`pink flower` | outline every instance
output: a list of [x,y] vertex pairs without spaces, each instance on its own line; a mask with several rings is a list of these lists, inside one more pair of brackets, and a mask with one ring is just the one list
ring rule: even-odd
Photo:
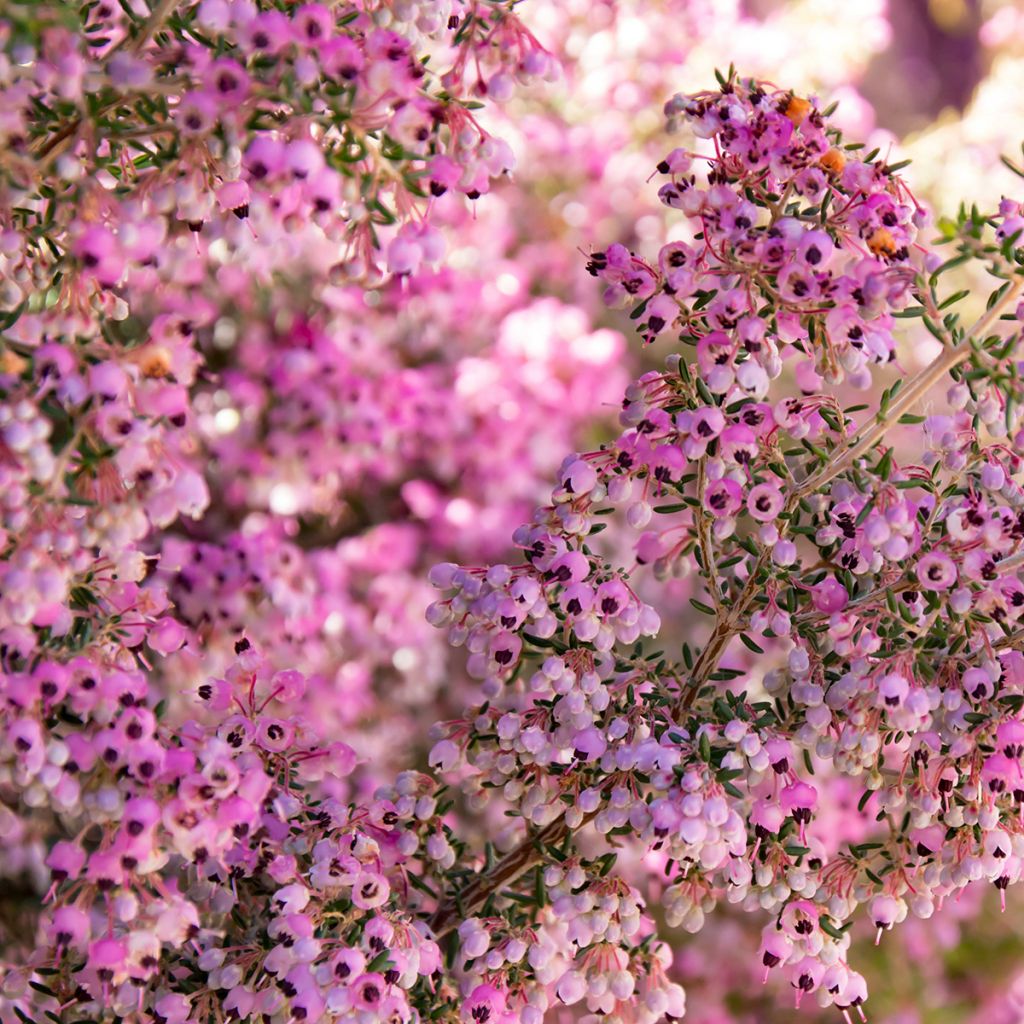
[[590,761],[601,757],[607,749],[607,742],[602,732],[594,727],[589,727],[578,732],[573,740],[574,756],[580,761]]
[[386,983],[383,976],[377,973],[369,973],[356,978],[351,987],[353,1004],[358,1008],[365,1010],[375,1010],[380,1003],[387,988]]
[[232,213],[241,220],[247,217],[249,212],[250,193],[249,186],[243,181],[239,180],[225,183],[217,191],[217,199],[221,209]]
[[813,602],[816,609],[821,612],[828,614],[832,614],[843,610],[849,602],[849,595],[844,585],[832,576],[828,576],[813,588]]
[[576,551],[569,551],[553,560],[548,569],[547,575],[549,579],[561,584],[580,582],[588,577],[591,570],[591,563],[583,553]]
[[307,4],[293,10],[292,14],[293,38],[301,45],[307,46],[314,51],[326,43],[333,36],[334,20],[329,8],[320,4]]
[[504,992],[490,984],[480,984],[474,988],[467,999],[463,1002],[460,1012],[462,1019],[468,1024],[494,1024],[504,1016],[506,1008],[506,997]]
[[746,502],[747,509],[751,517],[761,522],[768,522],[777,518],[784,505],[784,498],[780,489],[772,484],[764,483],[758,484],[751,488],[747,495]]
[[231,59],[221,58],[211,63],[204,76],[204,84],[211,94],[215,95],[218,103],[227,106],[235,106],[243,102],[249,94],[249,79],[243,68]]
[[286,750],[293,741],[295,733],[294,727],[289,723],[283,720],[264,716],[260,720],[256,735],[256,741],[263,749],[278,752]]
[[110,230],[98,225],[94,225],[87,228],[80,236],[75,246],[75,252],[81,262],[84,272],[95,277],[101,285],[109,287],[116,285],[124,274],[125,264],[117,238]]
[[740,484],[730,478],[723,478],[712,483],[707,487],[704,498],[704,506],[706,510],[716,517],[725,517],[735,515],[742,505],[743,499],[743,490]]
[[797,781],[785,787],[780,794],[779,803],[781,808],[788,813],[800,824],[806,824],[810,819],[812,813],[818,802],[818,793],[815,787],[801,781]]
[[73,906],[61,906],[56,909],[47,930],[50,940],[58,947],[72,947],[80,950],[85,948],[90,934],[90,924],[88,914],[81,909]]
[[101,982],[108,984],[119,985],[128,977],[127,964],[127,950],[124,941],[109,938],[105,938],[90,943],[87,961],[89,968],[95,971]]
[[200,137],[211,131],[217,120],[218,107],[214,99],[209,93],[195,91],[183,95],[174,110],[174,119],[185,136]]
[[597,485],[597,476],[590,464],[581,459],[576,459],[567,467],[563,470],[562,477],[563,484],[567,492],[573,495],[586,495]]
[[923,589],[931,591],[946,591],[957,584],[957,572],[956,565],[950,557],[939,551],[934,550],[924,554],[917,562],[916,569],[916,576]]
[[362,871],[356,877],[352,886],[352,900],[354,905],[365,910],[382,906],[388,899],[390,892],[390,888],[386,879],[378,872]]
[[79,875],[86,863],[86,852],[76,844],[65,841],[60,841],[52,848],[46,858],[46,864],[50,869],[51,877],[56,881],[75,880]]
[[777,834],[785,821],[786,814],[777,801],[767,798],[756,800],[753,806],[750,819],[758,831],[767,834]]

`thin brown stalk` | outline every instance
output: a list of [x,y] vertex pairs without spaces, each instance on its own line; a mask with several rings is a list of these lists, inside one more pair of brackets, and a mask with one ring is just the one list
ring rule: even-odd
[[1024,286],[1024,277],[1017,277],[1012,285],[996,303],[971,326],[962,342],[957,346],[945,349],[926,367],[919,372],[889,405],[884,414],[858,432],[851,445],[819,471],[806,479],[796,490],[797,497],[803,497],[820,490],[833,479],[850,468],[881,441],[887,433],[909,409],[913,408],[938,383],[952,370],[968,359],[973,351],[971,339],[981,338],[1007,305],[1019,296]]
[[[844,450],[819,472],[793,490],[785,511],[792,512],[800,498],[819,489],[850,466],[881,439],[890,427],[947,373],[968,358],[972,351],[970,339],[981,336],[1024,287],[1024,278],[1018,278],[1010,289],[972,326],[961,345],[945,350],[927,367],[921,371],[891,405],[882,419],[859,433],[852,447]],[[490,897],[544,861],[544,848],[558,844],[577,829],[570,828],[563,815],[508,853],[490,872],[478,874],[460,893],[445,900],[433,916],[431,925],[438,938],[454,930],[460,917],[477,913]],[[737,599],[727,608],[718,596],[713,564],[709,562],[706,567],[718,608],[716,623],[689,676],[687,688],[671,708],[674,718],[691,707],[699,691],[715,671],[731,640],[746,627],[748,612],[759,591],[757,580],[767,561],[767,554],[762,552]],[[706,547],[701,535],[702,512],[696,512],[702,554],[710,556],[710,541]],[[594,818],[593,812],[585,818],[580,828]],[[702,462],[698,469],[698,480],[704,468]]]

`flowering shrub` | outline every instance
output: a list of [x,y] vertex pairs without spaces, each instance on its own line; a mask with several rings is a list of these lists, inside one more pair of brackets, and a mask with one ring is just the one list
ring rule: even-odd
[[[972,210],[939,225],[946,256],[917,240],[928,219],[892,166],[847,144],[810,100],[729,74],[718,91],[673,99],[667,114],[699,139],[660,161],[660,199],[687,219],[655,262],[615,245],[588,260],[609,305],[628,308],[646,341],[677,334],[684,352],[627,388],[619,439],[557,463],[595,405],[617,398],[617,339],[553,300],[502,300],[471,274],[439,268],[444,238],[428,219],[452,190],[474,200],[511,166],[510,151],[474,120],[479,101],[507,99],[513,81],[553,76],[554,63],[503,2],[277,6],[206,0],[199,4],[115,5],[14,7],[4,22],[0,396],[0,788],[5,872],[45,872],[43,914],[5,953],[0,1012],[7,1020],[446,1020],[538,1022],[559,1003],[618,1021],[682,1017],[686,1000],[642,895],[643,871],[615,869],[622,849],[662,868],[666,924],[695,932],[718,901],[754,912],[763,928],[762,966],[823,1003],[859,1012],[867,986],[847,956],[856,919],[881,932],[984,879],[1003,891],[1020,876],[1024,681],[1016,622],[1022,600],[1016,311],[1022,210],[1007,200],[991,218]],[[435,567],[429,620],[463,648],[483,701],[436,728],[430,774],[406,770],[382,787],[360,764],[345,698],[374,674],[432,697],[447,673],[409,615],[423,539],[474,560]],[[686,575],[698,619],[677,658],[660,649],[659,584]],[[999,281],[971,326],[955,310],[975,297],[941,290],[943,273],[971,259]],[[521,562],[487,565],[547,471],[559,476],[551,502],[514,533]],[[921,371],[896,378],[898,321],[936,350]],[[414,522],[390,523],[387,503],[402,501]],[[874,389],[881,402],[849,405],[851,391]],[[856,803],[840,829],[830,804]],[[945,414],[924,404],[945,383]]]
[[[523,432],[541,420],[550,444],[542,451],[507,429],[507,410],[483,409],[470,383],[454,416],[446,404],[485,340],[465,331],[439,362],[440,338],[411,333],[412,318],[451,288],[464,294],[447,316],[501,322],[523,306],[484,291],[479,280],[424,269],[443,251],[443,238],[430,225],[446,169],[452,192],[474,196],[487,189],[485,166],[504,167],[509,149],[473,120],[482,99],[507,93],[509,82],[553,74],[554,64],[503,4],[410,6],[403,13],[307,6],[284,13],[273,6],[213,3],[160,6],[147,18],[115,5],[90,7],[80,25],[64,6],[13,7],[4,27],[5,160],[3,164],[4,442],[13,454],[0,465],[9,541],[0,573],[0,625],[8,645],[30,658],[41,628],[59,648],[76,632],[71,650],[149,647],[148,661],[180,651],[168,672],[199,682],[198,652],[229,647],[270,603],[283,651],[267,637],[268,654],[280,668],[297,640],[311,646],[357,629],[368,602],[356,580],[381,563],[380,547],[360,537],[338,556],[303,556],[294,520],[306,517],[311,533],[330,507],[336,539],[388,524],[387,513],[337,515],[372,479],[417,508],[420,529],[403,529],[384,546],[390,552],[457,531],[461,479],[481,479],[466,439],[500,427],[505,454],[522,475],[489,510],[487,537],[507,536],[589,409],[588,382],[615,394],[615,339],[594,334],[590,352],[564,339],[556,311],[536,313],[558,386],[549,387],[543,401],[569,414],[556,419],[536,408],[541,390],[512,344],[500,361],[509,402],[521,408]],[[425,565],[391,556],[387,569],[416,601],[395,596],[391,621],[424,633]],[[375,662],[400,661],[428,697],[443,672],[436,641],[422,664],[407,664],[408,645],[366,642]],[[343,390],[351,398],[327,445],[313,407]],[[375,317],[363,294],[389,266],[396,276]],[[189,135],[177,122],[190,102],[210,114],[209,128]],[[220,563],[209,577],[174,562],[204,541],[202,564]],[[251,566],[238,562],[243,541],[230,527],[265,539]],[[305,662],[319,688],[334,685],[320,671],[338,671],[336,656]],[[216,67],[246,83],[244,97],[221,91],[210,68]],[[207,587],[200,611],[181,614],[193,583]],[[406,146],[398,136],[422,115],[427,134]],[[315,449],[301,474],[294,473],[295,454]],[[450,545],[475,556],[494,551],[485,545]],[[307,589],[312,575],[321,576],[319,607]],[[368,351],[388,331],[386,359]],[[337,63],[346,53],[358,70],[347,78]],[[245,574],[225,573],[220,547]],[[254,524],[249,510],[268,510],[276,519]],[[292,594],[285,563],[304,576]],[[183,539],[181,518],[204,521]],[[440,77],[424,72],[430,60],[448,69]],[[418,263],[414,298],[403,288]],[[325,339],[344,322],[351,337]]]
[[[22,552],[5,560],[1,625],[26,655],[35,646],[26,626],[67,637],[74,624],[69,601],[95,607],[98,587],[120,617],[136,605],[147,562],[140,543],[151,528],[166,528],[180,515],[197,518],[208,504],[208,488],[199,471],[189,394],[203,365],[197,342],[216,324],[217,302],[242,302],[243,291],[279,272],[328,271],[335,285],[382,272],[384,261],[398,274],[439,255],[440,241],[420,216],[427,195],[458,187],[472,197],[486,190],[489,176],[509,168],[507,147],[476,126],[465,92],[494,90],[512,71],[524,79],[549,70],[549,59],[501,4],[476,5],[467,21],[456,8],[408,5],[404,19],[378,29],[372,12],[307,5],[290,11],[211,1],[179,9],[162,3],[145,19],[115,5],[93,5],[79,27],[63,8],[17,7],[5,24],[4,217],[3,254],[6,403],[3,410],[5,526]],[[430,33],[453,61],[440,86],[426,72],[413,44],[431,45]],[[39,496],[67,499],[62,522],[33,520],[33,502]],[[167,606],[159,587],[150,587],[141,614],[156,615]],[[168,626],[154,649],[172,651],[181,638]],[[88,616],[78,616],[78,647],[88,642]],[[85,585],[72,595],[72,579],[96,564]],[[349,254],[325,268],[326,251]],[[37,544],[30,523],[43,529]]]
[[[479,787],[497,788],[537,832],[521,856],[531,865],[585,824],[608,836],[630,835],[665,854],[673,884],[663,898],[668,922],[695,931],[720,899],[767,914],[761,953],[766,971],[781,970],[795,989],[848,1011],[867,996],[864,981],[845,959],[858,906],[880,935],[910,914],[923,918],[971,882],[986,879],[1002,891],[1020,875],[1021,666],[1014,595],[1020,592],[1019,388],[1016,361],[1020,208],[1006,199],[994,218],[965,212],[941,229],[956,251],[946,260],[916,241],[927,217],[892,167],[843,143],[823,114],[803,98],[729,76],[718,92],[674,98],[666,112],[711,146],[673,150],[660,165],[662,202],[692,219],[691,240],[666,244],[653,264],[620,246],[592,255],[590,265],[611,304],[627,304],[648,340],[672,328],[692,352],[641,378],[627,391],[619,440],[565,460],[552,503],[515,534],[525,561],[481,569],[440,566],[432,580],[447,593],[430,614],[469,655],[488,702],[446,729],[431,758],[443,770],[467,760]],[[663,580],[691,559],[704,592],[690,600],[711,626],[675,659],[643,641],[660,633],[659,613],[639,596],[631,578],[646,567]],[[865,820],[855,843],[815,829],[820,793],[845,777],[858,781]],[[971,327],[953,310],[968,294],[938,292],[942,273],[974,257],[1000,282]],[[936,355],[921,371],[882,387],[883,372],[896,361],[895,326],[920,322],[935,339]],[[580,956],[575,967],[592,1011],[608,1012],[602,968]],[[626,564],[596,538],[611,522],[637,531],[634,555]],[[946,413],[918,414],[925,398],[949,376]],[[847,390],[880,389],[879,404],[843,406]],[[479,881],[462,896],[465,909],[491,894]]]

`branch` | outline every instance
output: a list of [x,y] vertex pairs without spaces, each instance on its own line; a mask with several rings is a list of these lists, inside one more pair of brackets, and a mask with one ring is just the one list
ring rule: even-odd
[[[138,54],[154,34],[158,31],[181,0],[160,0],[143,25],[138,35],[133,38],[125,37],[110,50],[108,58],[124,46],[133,54]],[[35,157],[44,168],[63,153],[74,140],[85,120],[85,115],[76,115],[67,122],[52,136],[48,138],[36,152]],[[124,102],[124,97],[119,96],[100,107],[97,113],[102,113]]]
[[946,374],[970,357],[972,352],[971,339],[982,334],[998,317],[1004,308],[1024,290],[1024,278],[1018,276],[1014,283],[1004,294],[968,331],[960,345],[945,350],[917,374],[890,405],[883,416],[860,430],[854,438],[852,446],[847,448],[836,458],[797,487],[795,494],[799,499],[820,490],[830,481],[848,469],[879,442],[904,413],[917,404]]
[[[470,883],[458,893],[445,900],[429,922],[437,939],[454,930],[459,919],[474,915],[494,893],[505,887],[545,860],[544,848],[559,843],[591,822],[598,812],[587,813],[578,827],[571,828],[563,815],[523,842],[506,856],[489,872],[476,875]],[[694,666],[686,692],[672,708],[674,717],[691,706],[700,689],[715,670],[730,639],[742,628],[741,619],[757,592],[754,580],[762,563],[759,562],[729,616],[720,617],[712,634]]]
[[722,605],[722,596],[718,581],[711,535],[708,525],[708,516],[703,506],[707,482],[706,456],[702,456],[698,462],[696,486],[696,495],[699,506],[693,511],[699,548],[704,571],[708,582],[708,590],[717,612],[721,615]]
[[[858,433],[852,446],[791,492],[785,511],[792,512],[800,498],[819,489],[845,470],[877,443],[902,415],[930,390],[943,376],[968,358],[973,350],[969,340],[986,330],[1024,288],[1024,278],[1017,278],[1012,287],[972,326],[959,346],[945,350],[927,367],[920,371],[887,410],[883,418]],[[458,921],[479,911],[491,896],[545,860],[544,848],[559,843],[593,820],[597,812],[591,812],[576,829],[570,827],[562,815],[506,855],[490,872],[477,874],[464,889],[444,901],[429,922],[436,937],[441,938],[455,929]],[[706,567],[718,608],[718,618],[712,634],[693,667],[686,692],[671,706],[674,718],[692,705],[700,689],[716,669],[731,639],[745,628],[745,617],[759,590],[757,580],[768,559],[767,551],[763,551],[752,570],[742,591],[727,612],[718,595],[713,566],[709,558]],[[710,537],[705,547],[703,512],[698,510],[696,515],[701,552],[710,555]],[[698,489],[703,479],[703,459],[698,469]]]
[[1024,628],[1012,632],[992,643],[993,648],[1002,650],[1005,649],[1014,649],[1019,650],[1024,648]]
[[[544,847],[558,844],[566,838],[571,831],[563,814],[535,835],[527,839],[501,860],[490,872],[478,874],[464,889],[444,902],[435,913],[430,923],[436,938],[440,939],[455,929],[459,919],[475,915],[493,894],[513,882],[525,873],[545,860]],[[580,828],[597,816],[595,811],[586,816]]]
[[145,46],[149,39],[159,31],[180,0],[160,0],[152,11],[137,36],[133,37],[127,45],[133,54],[139,53]]

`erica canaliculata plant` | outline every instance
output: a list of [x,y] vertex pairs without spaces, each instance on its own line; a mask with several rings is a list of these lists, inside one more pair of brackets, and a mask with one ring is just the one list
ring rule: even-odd
[[[626,391],[618,440],[566,459],[550,503],[516,533],[521,562],[481,568],[440,565],[431,578],[444,593],[429,615],[467,655],[485,701],[461,719],[440,725],[431,760],[440,770],[468,769],[468,786],[501,799],[523,820],[523,845],[464,887],[434,920],[442,932],[468,910],[488,920],[510,886],[531,916],[529,878],[555,877],[600,835],[609,845],[604,871],[623,842],[651,850],[671,882],[662,903],[668,924],[695,931],[722,900],[762,916],[764,973],[780,972],[796,991],[849,1014],[867,998],[865,981],[847,957],[853,924],[866,918],[878,940],[909,914],[926,918],[973,882],[987,882],[1003,892],[1021,873],[1024,730],[1024,631],[1016,625],[1024,604],[1024,509],[1019,362],[1022,210],[1006,199],[993,216],[963,209],[930,246],[920,236],[929,219],[892,165],[843,141],[812,101],[729,73],[714,92],[675,97],[666,107],[671,127],[685,126],[694,140],[659,162],[660,198],[686,221],[652,262],[618,244],[589,258],[609,304],[628,307],[645,340],[676,336],[680,350]],[[600,960],[582,949],[557,994],[597,1013],[621,1013]],[[659,619],[658,584],[681,574],[694,580],[692,633],[679,650]],[[816,827],[820,805],[853,784],[861,797],[842,834]],[[992,293],[945,292],[943,275],[972,260],[992,278]],[[635,539],[625,559],[621,539],[623,530]]]
[[[516,534],[523,564],[434,571],[444,595],[429,615],[466,649],[486,702],[441,727],[431,760],[440,771],[463,770],[472,803],[499,789],[521,840],[478,852],[456,833],[452,799],[434,776],[408,771],[364,801],[350,798],[356,755],[308,712],[306,676],[268,662],[258,636],[238,640],[233,665],[197,686],[194,716],[172,716],[149,665],[186,641],[166,580],[149,578],[150,535],[207,509],[190,404],[201,363],[180,298],[207,273],[279,274],[293,234],[313,224],[341,257],[322,268],[334,284],[411,274],[440,255],[427,198],[456,188],[472,199],[510,165],[506,148],[476,125],[470,95],[501,99],[512,79],[548,75],[550,60],[501,3],[295,6],[202,2],[87,7],[82,22],[44,4],[4,22],[2,481],[2,770],[5,833],[47,868],[45,909],[31,948],[4,968],[0,1011],[9,1021],[440,1020],[540,1022],[549,1006],[576,1005],[615,1021],[682,1017],[686,1002],[635,882],[614,872],[618,843],[657,851],[669,877],[666,922],[693,930],[722,898],[763,916],[763,966],[848,1013],[867,993],[846,957],[857,909],[880,931],[983,878],[1004,889],[1019,873],[1020,676],[1015,362],[1016,240],[1023,223],[1015,203],[941,227],[953,254],[933,257],[915,239],[925,217],[891,168],[844,145],[810,101],[730,77],[719,92],[672,101],[668,113],[709,143],[665,158],[662,199],[690,219],[690,240],[665,247],[656,266],[616,246],[590,260],[612,304],[631,305],[646,339],[678,331],[685,353],[628,389],[619,441],[566,460],[551,504]],[[656,583],[690,567],[700,584],[692,605],[709,619],[674,658],[657,649]],[[972,327],[954,311],[971,296],[938,292],[941,271],[970,258],[988,267],[1000,284]],[[839,778],[861,787],[865,817],[852,846],[816,829],[818,810]],[[933,346],[933,361],[896,387],[893,331],[901,317]],[[915,422],[941,383],[948,387],[948,413]],[[845,391],[882,386],[879,406],[849,407]],[[438,81],[423,69],[435,47],[452,55]]]

